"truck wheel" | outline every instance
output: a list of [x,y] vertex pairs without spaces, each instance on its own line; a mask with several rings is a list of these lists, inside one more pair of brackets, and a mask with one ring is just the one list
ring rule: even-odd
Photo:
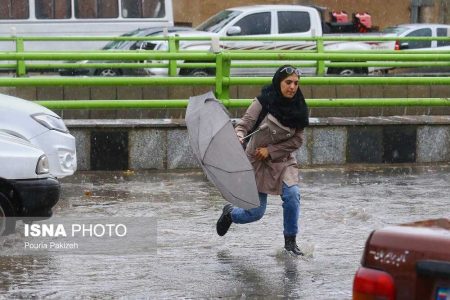
[[97,76],[112,77],[121,76],[122,74],[121,70],[117,69],[100,69],[95,71],[95,75]]
[[15,232],[16,222],[16,220],[12,218],[15,216],[13,206],[7,196],[1,192],[0,193],[0,236],[4,236]]
[[368,73],[367,68],[329,68],[328,70],[328,74],[334,75],[347,76],[352,76],[356,75],[361,74],[367,75]]

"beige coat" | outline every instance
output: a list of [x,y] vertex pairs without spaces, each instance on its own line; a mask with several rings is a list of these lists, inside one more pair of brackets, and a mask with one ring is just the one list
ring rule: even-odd
[[[281,195],[282,191],[282,183],[284,182],[289,186],[298,184],[298,171],[297,162],[293,154],[303,143],[303,130],[298,130],[286,127],[279,123],[277,119],[268,113],[259,126],[266,123],[268,127],[253,135],[250,139],[246,149],[246,153],[254,168],[257,186],[259,192],[276,195]],[[236,134],[240,137],[246,136],[248,131],[252,129],[262,109],[261,103],[255,98],[244,115],[235,128]],[[269,152],[269,158],[263,161],[255,159],[254,153],[258,147],[267,147]]]

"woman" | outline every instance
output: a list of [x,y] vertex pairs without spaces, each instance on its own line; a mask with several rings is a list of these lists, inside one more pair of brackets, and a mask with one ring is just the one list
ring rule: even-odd
[[299,88],[300,71],[291,65],[284,65],[277,70],[272,79],[272,84],[263,88],[260,95],[254,100],[235,129],[237,135],[243,144],[246,140],[245,136],[252,132],[256,127],[260,129],[251,136],[246,149],[246,153],[253,166],[260,200],[260,206],[256,208],[245,210],[241,208],[234,207],[230,204],[225,205],[222,214],[217,223],[217,233],[221,236],[225,235],[232,223],[243,224],[253,222],[261,219],[265,212],[267,203],[267,194],[281,195],[283,209],[285,249],[293,255],[303,255],[296,243],[296,236],[298,232],[298,221],[300,209],[300,193],[298,183],[298,171],[296,159],[293,154],[303,143],[303,129],[309,125],[307,104]]

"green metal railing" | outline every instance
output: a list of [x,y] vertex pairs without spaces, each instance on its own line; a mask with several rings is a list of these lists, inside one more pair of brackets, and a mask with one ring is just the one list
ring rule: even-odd
[[[167,68],[169,76],[176,76],[178,67],[187,68],[205,67],[204,62],[209,63],[208,67],[215,68],[214,58],[209,57],[209,53],[202,51],[190,51],[180,49],[180,43],[187,41],[202,43],[206,48],[212,44],[212,39],[208,37],[181,37],[177,36],[163,37],[155,36],[151,37],[0,37],[0,42],[15,42],[15,52],[0,52],[0,60],[13,60],[17,62],[0,64],[0,68],[15,68],[17,76],[26,76],[27,69],[42,70],[53,68],[76,68],[85,67],[86,64],[69,63],[65,64],[29,64],[25,60],[102,60],[158,60],[169,60],[164,63],[115,63],[102,65],[112,68],[142,68],[154,67]],[[371,60],[358,60],[357,53],[350,51],[339,51],[337,56],[320,56],[324,54],[333,54],[333,52],[327,51],[325,46],[334,42],[365,42],[381,45],[390,41],[391,48],[394,41],[450,41],[450,37],[438,37],[434,38],[426,37],[388,37],[359,35],[353,36],[297,37],[222,37],[217,41],[222,44],[228,42],[238,41],[245,42],[263,42],[270,41],[275,44],[282,42],[297,43],[304,42],[314,50],[290,51],[282,51],[290,57],[291,53],[297,54],[297,58],[285,58],[292,59],[308,60],[312,62],[297,62],[297,66],[310,67],[316,67],[317,75],[324,75],[326,67],[335,67],[339,68],[344,66],[357,67],[383,66],[390,67],[407,67],[420,65],[429,59],[421,60],[413,57],[406,59],[400,59],[392,64],[379,63],[392,60],[388,57]],[[66,43],[85,41],[165,41],[167,45],[167,51],[153,51],[129,50],[125,52],[114,51],[114,54],[103,51],[75,52],[50,54],[44,53],[26,52],[25,43],[48,42],[57,42]],[[177,54],[192,54],[195,52],[203,58],[192,58],[193,62],[201,60],[201,63],[177,63]],[[246,67],[252,67],[277,66],[273,63],[261,63],[257,65],[250,63],[243,64],[235,61],[231,63],[233,68]],[[399,54],[398,51],[377,49],[377,50],[364,50],[364,54]],[[445,66],[449,63],[446,57],[439,58],[435,57],[431,60]],[[280,50],[257,50],[257,54],[279,54]],[[171,57],[160,56],[160,52],[173,53]],[[253,55],[244,50],[233,50],[232,53],[247,52],[247,55]],[[424,54],[428,57],[429,51],[413,52],[417,54]],[[433,51],[433,54],[445,54],[450,52],[439,52]],[[402,51],[403,55],[408,56],[413,53]],[[304,59],[299,58],[298,54],[305,54]]]
[[[35,101],[38,103],[50,109],[122,109],[126,108],[131,109],[151,109],[182,108],[186,108],[188,104],[188,100],[182,99],[172,99],[168,100],[67,100]],[[450,98],[353,98],[349,99],[308,99],[306,100],[309,107],[374,107],[386,107],[403,106],[407,107],[416,106],[424,106],[428,107],[439,106],[450,106]],[[224,106],[228,108],[234,108],[247,107],[251,103],[252,99],[228,99],[223,101]]]
[[[233,41],[237,40],[250,41],[306,41],[316,45],[316,50],[292,51],[258,50],[254,51],[235,50],[218,52],[198,51],[183,51],[179,49],[180,40],[193,40],[210,42],[210,38],[150,37],[134,38],[116,37],[94,37],[90,38],[72,37],[63,38],[55,37],[0,37],[0,41],[13,41],[16,45],[16,51],[0,52],[0,60],[14,60],[15,64],[0,64],[0,68],[15,67],[17,77],[0,77],[0,86],[37,86],[180,86],[193,85],[214,86],[216,95],[228,107],[247,106],[250,99],[230,99],[230,86],[270,84],[271,77],[237,77],[231,75],[231,68],[247,67],[275,67],[285,62],[290,62],[299,66],[316,67],[318,75],[324,75],[325,68],[362,67],[403,67],[426,66],[450,66],[450,51],[420,51],[402,52],[386,50],[370,50],[361,52],[347,51],[326,51],[324,45],[332,41],[359,41],[384,42],[409,40],[418,41],[430,40],[430,38],[410,38],[360,37],[272,38],[240,38],[234,37],[222,38],[221,41]],[[55,51],[36,52],[25,51],[25,42],[38,41],[85,41],[87,40],[165,40],[168,44],[168,51],[81,51],[61,52]],[[84,60],[100,60],[113,61],[122,60],[126,63],[91,63],[88,67],[131,68],[155,67],[168,69],[168,77],[25,77],[28,69],[71,68],[87,67],[84,63],[60,63],[65,60],[75,61]],[[450,77],[373,77],[369,76],[353,77],[337,77],[325,76],[309,77],[303,76],[301,80],[301,85],[450,85]],[[153,100],[69,101],[41,101],[40,103],[53,109],[110,108],[185,108],[188,100]],[[450,106],[449,98],[401,98],[395,99],[370,98],[368,99],[311,99],[307,101],[311,107],[366,106]],[[215,69],[215,77],[176,77],[179,68],[195,68],[199,67]],[[450,41],[449,37],[432,39],[434,40]],[[37,61],[53,61],[50,63],[33,63]],[[158,61],[150,63],[141,61]]]

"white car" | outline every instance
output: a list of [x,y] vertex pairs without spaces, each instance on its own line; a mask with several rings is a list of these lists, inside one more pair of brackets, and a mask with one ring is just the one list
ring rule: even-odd
[[[450,36],[450,25],[444,24],[439,24],[421,23],[419,24],[403,24],[390,27],[383,30],[382,35],[388,37],[446,37]],[[393,46],[395,50],[443,50],[447,50],[450,48],[441,48],[450,46],[450,41],[446,40],[436,41],[437,40],[430,41],[396,41]]]
[[[450,25],[444,24],[439,24],[421,23],[419,24],[403,24],[390,27],[383,30],[383,36],[388,37],[441,37],[450,37]],[[428,51],[450,51],[450,40],[411,40],[409,41],[400,41],[384,42],[388,45],[388,49],[410,52],[419,51],[423,52]],[[437,66],[430,62],[430,65],[425,67],[419,67],[397,68],[397,72],[404,73],[418,73],[424,75],[448,75],[450,69],[447,65]]]
[[42,150],[48,158],[49,170],[50,174],[58,178],[62,178],[66,176],[71,175],[76,171],[77,166],[75,142],[75,138],[70,134],[62,119],[57,114],[46,108],[33,102],[15,97],[0,94],[0,131],[6,132],[12,135],[19,137],[28,141]]
[[3,235],[14,232],[16,220],[25,218],[38,219],[42,219],[49,218],[52,214],[52,207],[56,204],[59,199],[60,191],[60,182],[49,174],[48,158],[42,150],[24,139],[0,131],[0,235]]

